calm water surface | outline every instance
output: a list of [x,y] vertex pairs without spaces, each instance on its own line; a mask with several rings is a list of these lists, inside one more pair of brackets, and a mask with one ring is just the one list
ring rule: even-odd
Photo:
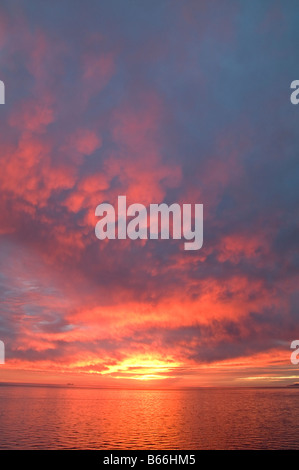
[[113,390],[93,389],[1,386],[0,391],[0,449],[182,449],[299,449],[299,390],[293,389],[207,389],[185,390]]

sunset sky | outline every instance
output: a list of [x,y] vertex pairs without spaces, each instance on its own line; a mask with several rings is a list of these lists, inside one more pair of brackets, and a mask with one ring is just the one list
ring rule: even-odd
[[[299,338],[299,224],[299,107],[290,103],[290,83],[299,77],[299,3],[295,0],[183,1],[175,0],[29,1],[2,0],[0,8],[0,78],[5,83],[6,103],[0,106],[0,301],[0,338],[6,345],[6,364],[0,366],[0,382],[50,383],[118,387],[165,387],[283,385],[299,381],[299,367],[290,363],[290,342]],[[181,240],[98,240],[95,235],[95,207],[104,201],[116,205],[118,195],[126,195],[129,203],[204,204],[204,245],[199,251],[185,251]]]

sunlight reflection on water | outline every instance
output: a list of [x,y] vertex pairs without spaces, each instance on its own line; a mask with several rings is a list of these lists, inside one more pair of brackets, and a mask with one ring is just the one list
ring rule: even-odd
[[292,389],[205,389],[183,390],[116,390],[67,388],[23,387],[1,386],[0,391],[0,449],[7,449],[179,449],[183,450],[194,449],[299,449],[298,433],[299,429],[299,391]]

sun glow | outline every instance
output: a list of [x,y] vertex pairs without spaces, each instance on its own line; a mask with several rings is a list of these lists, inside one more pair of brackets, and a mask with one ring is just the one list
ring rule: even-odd
[[101,373],[105,375],[108,374],[118,379],[126,378],[145,381],[151,380],[175,378],[175,369],[181,366],[181,364],[170,360],[163,360],[152,358],[146,358],[138,356],[139,357],[130,358],[125,360],[120,364],[109,366],[107,370]]

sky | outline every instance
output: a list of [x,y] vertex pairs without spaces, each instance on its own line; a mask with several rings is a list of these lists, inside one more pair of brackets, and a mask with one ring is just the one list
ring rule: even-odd
[[[299,108],[290,103],[290,83],[299,78],[299,3],[295,0],[227,0],[158,0],[145,1],[129,0],[54,0],[50,2],[2,0],[0,8],[0,78],[5,84],[5,105],[0,105],[0,338],[5,344],[6,363],[0,366],[0,382],[52,383],[107,387],[169,387],[286,385],[299,381],[299,368],[290,362],[290,343],[299,338],[298,311],[299,292],[298,213],[299,196],[298,133]],[[116,206],[118,195],[126,195],[128,203],[204,204],[203,247],[197,251],[185,251],[181,240],[98,240],[95,235],[95,208],[104,201]]]

